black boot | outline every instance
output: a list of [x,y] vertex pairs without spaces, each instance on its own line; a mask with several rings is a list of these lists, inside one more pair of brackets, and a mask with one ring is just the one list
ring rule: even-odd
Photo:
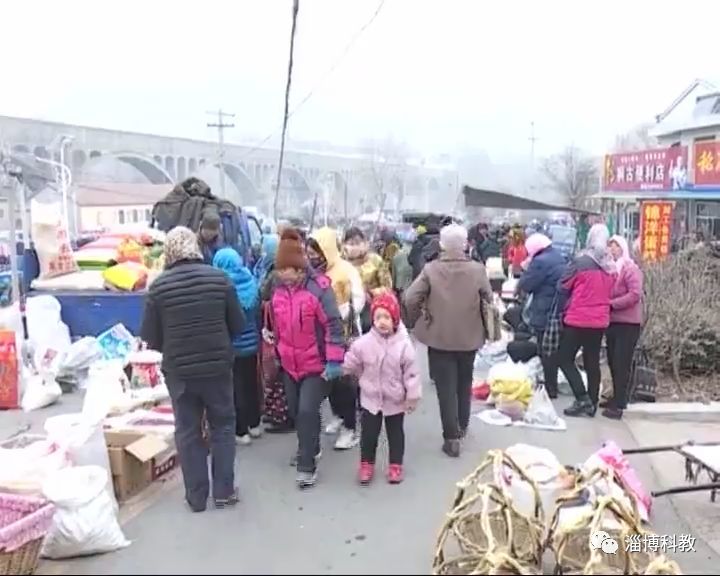
[[442,447],[443,452],[447,455],[453,458],[456,458],[460,456],[460,441],[456,439],[450,440],[445,440]]
[[589,398],[586,397],[576,401],[569,407],[564,410],[564,415],[572,417],[585,416],[594,417],[596,411],[596,407]]
[[623,415],[623,410],[613,406],[609,406],[609,407],[602,411],[602,415],[610,419],[621,420]]

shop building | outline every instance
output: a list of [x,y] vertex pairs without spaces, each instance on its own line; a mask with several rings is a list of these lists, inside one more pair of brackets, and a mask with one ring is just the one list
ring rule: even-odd
[[720,92],[696,93],[705,87],[696,84],[696,90],[690,90],[663,115],[649,133],[657,139],[659,146],[650,150],[617,153],[605,156],[601,197],[612,201],[620,231],[630,238],[636,238],[640,232],[641,204],[647,201],[671,201],[673,205],[671,228],[673,247],[693,240],[699,231],[708,240],[720,240]]

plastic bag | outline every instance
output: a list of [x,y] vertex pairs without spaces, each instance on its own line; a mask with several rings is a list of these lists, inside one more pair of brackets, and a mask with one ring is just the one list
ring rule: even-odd
[[152,350],[142,350],[130,354],[128,360],[132,367],[132,373],[131,384],[133,388],[144,388],[148,387],[153,388],[164,384],[164,378],[161,369],[162,357],[162,353]]
[[130,545],[119,526],[116,508],[108,493],[109,476],[105,469],[95,466],[80,466],[61,470],[48,478],[43,487],[43,493],[56,507],[53,525],[45,540],[42,551],[42,557],[57,559],[105,553],[121,549]]
[[631,492],[630,496],[634,497],[641,517],[645,522],[649,517],[651,511],[652,501],[651,497],[644,488],[639,477],[617,444],[613,441],[609,441],[604,444],[602,448],[592,455],[584,465],[584,469],[591,469],[596,466],[598,460],[605,464],[605,466],[611,468],[621,478],[623,482]]
[[49,476],[61,469],[71,465],[66,451],[51,441],[43,439],[21,448],[0,448],[0,490],[7,492],[35,495],[41,495],[43,484]]
[[[567,487],[564,475],[564,468],[554,454],[549,450],[525,444],[517,444],[507,448],[506,453],[537,485],[543,511],[547,515],[551,514],[555,507],[555,502]],[[514,506],[523,514],[530,516],[534,515],[535,497],[534,492],[530,484],[522,479],[507,466],[495,468],[494,473],[496,482],[511,498]]]
[[134,239],[128,237],[122,240],[117,247],[117,251],[116,262],[121,263],[132,262],[142,264],[144,259],[144,247]]
[[18,407],[20,392],[20,380],[16,334],[14,331],[4,330],[0,332],[0,409],[14,409]]
[[25,327],[24,329],[22,314],[19,303],[17,303],[11,306],[0,307],[0,331],[13,331],[16,335],[16,345],[19,359],[21,356],[21,344],[25,339]]
[[89,369],[93,362],[102,358],[103,352],[97,341],[94,337],[83,337],[71,345],[61,362],[59,368],[60,374],[73,374],[83,372]]
[[[59,415],[47,418],[44,427],[49,439],[66,452],[69,460],[75,466],[97,466],[105,469],[109,477],[111,477],[111,468],[103,428],[103,418],[97,419],[95,414],[83,412]],[[110,500],[117,506],[112,485],[108,485]]]
[[121,360],[124,367],[130,354],[133,350],[135,346],[135,340],[133,336],[123,324],[118,324],[107,330],[97,337],[97,342],[101,348],[103,353],[103,359],[108,360]]
[[83,414],[91,421],[100,423],[109,414],[127,402],[127,392],[130,388],[130,383],[123,369],[122,361],[116,360],[104,360],[95,362],[89,370],[85,397],[83,405]]
[[23,376],[24,380],[24,392],[22,397],[21,406],[25,412],[36,410],[54,404],[62,395],[62,390],[52,374],[45,374],[33,373],[26,370]]
[[29,342],[34,352],[34,365],[40,371],[52,371],[56,376],[63,356],[71,346],[71,340],[68,326],[61,321],[61,306],[58,300],[52,296],[45,295],[28,298],[26,305],[26,316]]
[[558,425],[559,418],[544,386],[535,389],[532,397],[525,413],[523,420],[529,424],[534,424],[542,426],[554,427]]
[[132,291],[141,290],[147,286],[148,270],[143,264],[132,261],[127,261],[108,268],[102,272],[105,281],[112,287],[125,291]]
[[32,235],[40,266],[40,279],[47,279],[79,271],[79,267],[76,264],[66,229],[59,222],[51,223],[33,222]]

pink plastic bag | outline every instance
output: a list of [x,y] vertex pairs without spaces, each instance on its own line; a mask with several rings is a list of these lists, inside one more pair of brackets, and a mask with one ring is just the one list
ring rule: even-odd
[[644,488],[636,472],[632,467],[620,448],[614,441],[608,441],[594,455],[600,459],[607,465],[613,469],[632,493],[636,501],[641,518],[648,520],[653,502],[650,495]]

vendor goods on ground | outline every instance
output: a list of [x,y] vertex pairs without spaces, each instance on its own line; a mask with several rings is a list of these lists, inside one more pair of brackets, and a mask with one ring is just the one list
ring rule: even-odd
[[588,466],[600,459],[601,467],[580,469],[563,466],[551,451],[530,445],[516,444],[505,451],[491,450],[476,471],[458,483],[456,498],[439,534],[433,566],[433,574],[543,574],[543,553],[548,549],[555,557],[555,574],[681,574],[679,566],[660,553],[631,543],[655,536],[642,522],[637,504],[643,491],[641,485],[630,486],[623,478],[633,478],[624,466],[607,466],[599,454],[613,455],[613,446],[609,443],[588,460]]
[[628,507],[625,501],[610,496],[590,497],[598,480],[619,481],[605,470],[596,470],[580,477],[573,491],[559,498],[548,530],[547,547],[555,554],[556,574],[681,574],[680,570],[676,563],[666,558],[663,554],[645,549],[631,550],[628,543],[635,539],[644,541],[653,534],[643,526],[636,507]]
[[0,333],[0,409],[13,409],[17,408],[20,400],[18,356],[16,338],[16,332],[3,329]]
[[[541,500],[535,482],[503,451],[490,451],[485,459],[477,469],[458,484],[454,504],[440,532],[433,567],[433,574],[489,574],[499,570],[511,570],[507,573],[540,573],[544,532],[544,519]],[[528,484],[534,496],[534,506],[531,514],[525,515],[517,509],[505,491],[493,483],[494,471],[509,468]]]
[[44,499],[0,492],[0,575],[27,575],[35,573],[44,539],[52,525],[55,509],[53,505]]
[[117,520],[117,509],[108,490],[108,474],[105,469],[95,466],[79,466],[61,470],[48,479],[43,490],[46,497],[57,507],[51,528],[42,550],[43,557],[54,559],[77,557],[110,552],[129,546],[130,542],[124,536]]

